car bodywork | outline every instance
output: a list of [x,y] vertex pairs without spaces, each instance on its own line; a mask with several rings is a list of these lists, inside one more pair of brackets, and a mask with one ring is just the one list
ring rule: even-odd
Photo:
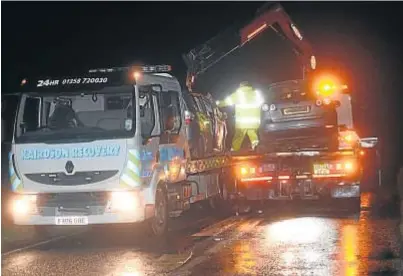
[[221,112],[212,100],[212,99],[201,94],[193,93],[186,93],[184,97],[187,108],[186,112],[188,117],[187,123],[187,133],[192,159],[197,159],[219,153],[224,153],[227,131],[225,119],[225,113]]
[[281,150],[288,149],[296,150],[326,148],[330,149],[337,146],[338,125],[337,120],[336,103],[332,101],[326,102],[318,98],[309,89],[307,83],[303,80],[291,80],[273,84],[269,87],[268,92],[265,96],[266,103],[262,106],[261,119],[261,126],[259,131],[260,139],[260,148],[267,150]]

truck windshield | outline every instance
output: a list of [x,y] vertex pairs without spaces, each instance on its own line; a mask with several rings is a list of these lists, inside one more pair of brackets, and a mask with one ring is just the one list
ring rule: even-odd
[[82,139],[112,139],[133,137],[135,128],[134,111],[134,91],[133,87],[118,88],[120,89],[113,88],[105,89],[98,91],[88,91],[76,93],[48,93],[44,94],[32,93],[23,94],[20,103],[15,132],[16,142],[22,143],[67,141],[72,142]]
[[279,103],[277,102],[296,101],[313,100],[314,98],[313,94],[309,91],[307,83],[302,80],[293,80],[291,81],[287,81],[271,85],[269,88],[268,96],[270,102]]

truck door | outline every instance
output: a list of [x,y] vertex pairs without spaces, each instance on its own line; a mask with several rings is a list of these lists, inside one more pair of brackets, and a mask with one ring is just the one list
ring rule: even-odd
[[181,108],[180,101],[179,92],[175,91],[161,91],[159,99],[159,109],[161,120],[161,132],[162,132],[160,144],[170,144],[177,143],[179,136],[182,124],[181,115]]
[[142,146],[140,152],[140,156],[142,165],[141,174],[143,184],[148,185],[151,180],[153,169],[153,165],[156,159],[156,156],[160,142],[161,136],[161,130],[160,117],[158,105],[159,101],[159,93],[161,90],[161,86],[140,86],[139,90],[140,92],[139,102],[141,131],[142,137]]

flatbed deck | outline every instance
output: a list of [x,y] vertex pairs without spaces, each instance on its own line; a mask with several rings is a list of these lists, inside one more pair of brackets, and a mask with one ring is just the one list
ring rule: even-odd
[[188,174],[195,174],[230,166],[247,161],[250,161],[262,159],[267,159],[293,157],[319,157],[329,158],[345,156],[352,156],[357,153],[353,150],[342,150],[337,152],[319,151],[304,151],[282,152],[276,152],[259,154],[259,153],[251,151],[247,152],[232,152],[224,154],[220,156],[207,157],[207,158],[195,160],[190,160],[187,162],[187,166],[186,170]]

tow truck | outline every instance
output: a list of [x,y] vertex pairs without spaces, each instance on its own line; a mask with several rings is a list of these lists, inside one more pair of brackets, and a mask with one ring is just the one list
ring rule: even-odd
[[225,154],[195,161],[191,158],[185,124],[188,119],[183,94],[178,80],[169,73],[171,67],[167,65],[154,65],[94,69],[80,75],[25,79],[21,83],[21,89],[9,156],[9,176],[13,196],[11,202],[11,214],[15,225],[34,225],[40,234],[47,234],[50,226],[88,225],[145,222],[156,236],[163,236],[168,232],[169,224],[195,203],[202,201],[213,203],[216,198],[222,197],[221,176],[225,170],[230,170]]
[[[337,111],[337,120],[338,144],[335,149],[319,149],[295,148],[288,150],[269,152],[263,150],[252,153],[241,152],[228,154],[228,162],[233,168],[232,178],[227,179],[231,186],[236,187],[236,195],[246,200],[248,206],[255,202],[271,200],[316,199],[324,198],[338,202],[342,200],[351,203],[353,208],[360,208],[360,180],[362,176],[361,156],[363,142],[366,147],[376,145],[377,139],[367,143],[368,139],[360,139],[355,130],[353,124],[351,98],[348,92],[348,86],[340,83],[328,83],[326,88],[333,88],[334,92],[331,98],[338,104]],[[193,49],[183,56],[188,68],[186,83],[190,91],[201,87],[197,81],[201,75],[224,59],[229,60],[232,54],[254,40],[260,34],[268,30],[273,30],[282,38],[289,42],[301,65],[303,79],[310,84],[318,83],[321,76],[316,69],[316,59],[313,48],[280,4],[270,4],[264,6],[253,20],[236,32],[231,29],[221,33],[200,46]],[[198,93],[210,93],[215,95],[214,91],[201,91],[199,88]],[[330,100],[326,98],[319,98],[325,101]]]

